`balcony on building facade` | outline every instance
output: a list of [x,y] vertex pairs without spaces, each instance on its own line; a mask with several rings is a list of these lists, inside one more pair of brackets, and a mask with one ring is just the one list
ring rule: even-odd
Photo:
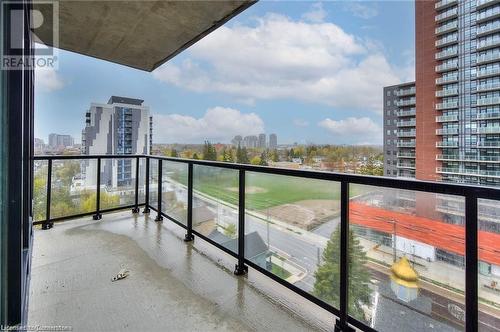
[[416,135],[416,130],[412,130],[404,131],[401,130],[397,132],[397,137],[415,137]]
[[459,120],[458,115],[459,114],[452,114],[448,115],[436,116],[436,122],[455,122]]
[[481,36],[493,33],[500,31],[500,20],[494,20],[496,21],[489,22],[482,25],[478,26],[476,30],[476,34],[478,37]]
[[400,107],[403,106],[411,106],[415,105],[416,102],[416,98],[412,97],[414,98],[400,99],[396,101],[396,106]]
[[441,148],[458,148],[459,146],[459,145],[458,141],[440,141],[436,142],[436,147]]
[[486,148],[484,149],[493,148],[500,148],[500,141],[478,141],[477,144],[477,148]]
[[482,69],[478,69],[475,75],[478,78],[494,76],[500,75],[500,66],[497,66],[497,67],[486,69],[488,68]]
[[476,106],[481,106],[496,105],[500,104],[500,96],[496,96],[494,97],[478,98],[476,101]]
[[499,45],[500,45],[500,37],[496,35],[493,35],[495,36],[491,38],[487,38],[483,40],[478,41],[476,46],[476,50],[482,50],[495,47]]
[[408,163],[402,162],[398,162],[397,164],[397,168],[406,169],[415,169],[415,163]]
[[[457,4],[458,2],[458,0],[440,0],[435,3],[435,9],[440,10],[444,9],[448,7],[450,7]],[[484,1],[486,0],[481,0]]]
[[437,167],[436,170],[437,173],[455,174],[460,175],[470,175],[484,177],[490,177],[499,178],[500,176],[500,170],[491,170],[477,169],[473,169],[454,167]]
[[415,159],[416,157],[416,155],[414,151],[412,152],[408,152],[398,151],[397,156],[399,158],[404,158]]
[[476,63],[479,64],[488,63],[498,61],[500,60],[500,52],[498,51],[493,51],[495,52],[490,52],[478,55],[476,59]]
[[477,113],[476,115],[476,119],[479,120],[499,119],[500,119],[500,112],[496,112],[492,111],[490,112],[485,112]]
[[438,110],[453,109],[458,108],[459,104],[458,101],[453,101],[451,102],[436,103],[435,105],[435,109]]
[[476,87],[476,92],[484,92],[491,91],[500,90],[500,80],[499,82],[485,83],[478,83]]
[[439,73],[442,72],[459,69],[458,68],[458,61],[452,61],[448,62],[445,62],[439,65],[435,66],[435,71]]
[[397,127],[415,127],[416,125],[416,120],[408,120],[406,121],[402,120],[397,122]]
[[457,128],[438,128],[440,129],[436,129],[436,134],[439,135],[458,135],[459,131],[459,129]]
[[402,88],[398,90],[395,91],[396,96],[402,97],[403,96],[415,95],[416,91],[416,88],[414,87],[410,87],[412,88]]
[[476,133],[481,134],[500,134],[500,126],[487,126],[485,127],[480,127],[476,128]]
[[415,116],[416,114],[416,109],[414,108],[410,108],[412,109],[404,110],[399,110],[397,111],[397,115],[398,117],[402,117]]
[[458,11],[458,9],[456,8],[452,8],[435,16],[435,21],[438,22],[439,22],[456,17],[457,17]]
[[476,3],[476,10],[481,9],[494,4],[499,3],[499,0],[477,0]]
[[397,143],[397,147],[415,147],[416,145],[416,141],[414,140],[408,141],[404,141],[398,140]]
[[436,160],[445,161],[455,161],[474,162],[495,163],[500,161],[500,155],[496,156],[471,156],[469,155],[461,156],[457,154],[446,154],[448,155],[438,154],[440,155],[436,155]]
[[437,90],[435,94],[437,98],[438,97],[442,97],[455,96],[459,94],[458,88],[446,88],[448,89]]
[[436,40],[435,45],[437,47],[444,47],[453,44],[458,43],[458,34],[454,34],[452,35],[443,37],[443,38]]
[[456,20],[449,22],[436,28],[435,31],[436,35],[439,35],[450,32],[455,31],[458,29],[458,21]]
[[490,8],[485,9],[487,10],[478,11],[476,14],[476,21],[477,23],[484,22],[484,21],[498,17],[500,17],[500,7],[494,7]]
[[438,60],[442,60],[448,58],[454,57],[458,55],[458,48],[454,47],[454,48],[444,50],[435,54],[435,59]]
[[441,77],[436,78],[436,84],[438,85],[442,85],[444,84],[458,82],[458,77],[459,79],[458,73],[457,73],[453,75],[445,75]]

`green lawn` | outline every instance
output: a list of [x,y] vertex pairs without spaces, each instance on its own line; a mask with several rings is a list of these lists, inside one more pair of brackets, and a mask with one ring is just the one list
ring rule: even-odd
[[[246,172],[246,188],[253,187],[259,188],[259,192],[249,193],[246,194],[246,207],[255,210],[261,210],[266,208],[299,201],[303,200],[316,199],[339,200],[340,196],[340,183],[323,180],[309,179],[287,176],[250,172]],[[194,170],[194,189],[213,197],[217,198],[234,205],[238,205],[238,171],[229,169],[224,169],[195,165]],[[172,173],[170,173],[173,179],[187,185],[187,171],[185,166]],[[369,190],[369,187],[360,186],[356,186],[351,189],[351,197],[360,194]]]

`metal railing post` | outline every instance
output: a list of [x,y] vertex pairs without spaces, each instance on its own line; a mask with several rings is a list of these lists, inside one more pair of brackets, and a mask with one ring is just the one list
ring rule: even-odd
[[238,216],[238,263],[236,264],[234,274],[237,275],[243,275],[247,273],[248,267],[244,265],[245,253],[245,204],[245,171],[240,169],[239,172],[239,193]]
[[157,215],[155,219],[155,221],[162,221],[163,219],[162,214],[161,216],[162,204],[162,161],[160,158],[158,161],[158,173],[157,171],[158,177],[158,190],[157,194],[158,198],[157,209]]
[[145,181],[145,206],[143,210],[143,213],[148,214],[146,213],[150,213],[149,202],[149,185],[150,177],[149,173],[150,169],[150,157],[148,156],[147,155],[146,160]]
[[340,317],[336,321],[334,331],[353,331],[355,330],[348,325],[348,263],[348,253],[349,227],[348,223],[349,213],[349,183],[346,181],[341,181],[341,199],[340,203],[341,211],[340,230],[341,234],[340,239],[340,294]]
[[466,260],[465,291],[466,331],[469,332],[478,330],[478,228],[478,197],[474,194],[468,194],[465,198],[465,246]]
[[140,158],[138,157],[136,157],[136,161],[135,180],[135,197],[134,208],[132,209],[132,213],[139,213],[138,201],[139,193],[139,164]]
[[187,208],[187,232],[185,236],[184,241],[188,242],[194,240],[194,237],[192,233],[193,209],[193,165],[192,163],[188,163],[188,185]]
[[53,227],[53,222],[50,221],[51,217],[51,193],[52,171],[52,159],[48,159],[47,181],[46,194],[46,216],[45,220],[42,225],[42,230],[47,230]]
[[93,220],[98,220],[102,219],[102,215],[100,212],[100,192],[101,172],[101,158],[97,157],[97,177],[96,182],[97,180],[96,187],[96,212],[93,216]]

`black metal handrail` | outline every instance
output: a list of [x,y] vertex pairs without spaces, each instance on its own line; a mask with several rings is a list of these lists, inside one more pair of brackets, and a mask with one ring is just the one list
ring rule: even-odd
[[[331,312],[339,318],[334,330],[347,331],[352,329],[350,325],[365,331],[376,331],[348,314],[348,259],[347,255],[348,245],[349,209],[349,189],[351,184],[363,185],[449,195],[465,196],[465,254],[466,258],[465,283],[466,331],[476,331],[478,326],[478,219],[477,205],[480,198],[496,200],[500,200],[500,189],[480,186],[403,179],[317,171],[289,169],[250,165],[149,155],[76,155],[50,156],[35,156],[34,160],[48,160],[47,207],[45,220],[33,224],[41,224],[43,228],[50,228],[53,222],[92,214],[97,221],[102,213],[133,207],[133,213],[139,212],[139,206],[144,206],[143,213],[149,213],[151,209],[157,212],[156,221],[160,221],[165,217],[187,230],[185,241],[192,241],[194,234],[237,259],[235,274],[245,274],[248,265],[323,308]],[[245,241],[245,175],[246,171],[261,173],[332,181],[340,183],[341,191],[341,211],[340,230],[341,234],[340,300],[339,308],[334,307],[300,288],[282,279],[244,257]],[[235,253],[193,229],[193,165],[200,165],[235,170],[239,171],[238,232],[238,253]],[[97,179],[96,211],[52,219],[50,211],[52,169],[54,160],[71,160],[96,159],[98,164]],[[100,185],[100,165],[102,159],[136,159],[135,203],[133,205],[101,210],[99,201]],[[187,224],[185,225],[163,211],[161,194],[162,178],[162,161],[168,161],[187,164],[188,178]],[[149,204],[150,160],[158,160],[158,204],[157,209]],[[138,202],[139,188],[139,159],[145,159],[146,163],[145,203]]]

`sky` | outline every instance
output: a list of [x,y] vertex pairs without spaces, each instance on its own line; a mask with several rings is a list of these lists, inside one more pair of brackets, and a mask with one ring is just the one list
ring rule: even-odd
[[154,143],[201,143],[205,141],[228,143],[234,135],[277,134],[279,143],[352,144],[382,144],[383,129],[383,87],[414,80],[414,1],[332,1],[324,2],[302,1],[260,1],[176,57],[150,73],[69,52],[59,51],[57,70],[36,70],[35,101],[35,136],[46,141],[50,133],[71,134],[79,143],[85,122],[85,113],[92,102],[105,102],[113,95],[143,99],[153,115],[154,128],[153,137]]

